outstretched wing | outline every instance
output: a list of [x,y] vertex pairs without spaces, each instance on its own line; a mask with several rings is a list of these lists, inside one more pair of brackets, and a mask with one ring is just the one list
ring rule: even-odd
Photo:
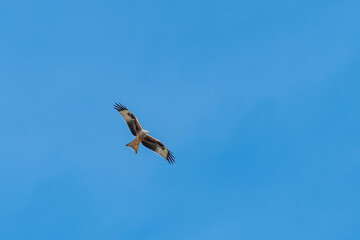
[[121,114],[129,128],[131,132],[135,137],[139,131],[140,132],[142,129],[137,119],[126,107],[121,104],[117,103],[114,104],[114,109],[115,109]]
[[158,140],[148,135],[147,135],[142,142],[143,145],[153,151],[157,153],[166,159],[169,163],[169,164],[173,164],[175,162],[175,158],[173,154]]

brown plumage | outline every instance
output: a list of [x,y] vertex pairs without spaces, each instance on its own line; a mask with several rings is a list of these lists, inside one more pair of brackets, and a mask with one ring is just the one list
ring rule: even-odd
[[129,128],[131,132],[136,138],[125,146],[132,148],[136,154],[140,143],[140,142],[146,147],[163,157],[171,164],[175,162],[175,158],[171,151],[170,151],[158,140],[148,135],[148,131],[142,129],[138,120],[125,106],[115,102],[114,107],[121,115],[125,121]]

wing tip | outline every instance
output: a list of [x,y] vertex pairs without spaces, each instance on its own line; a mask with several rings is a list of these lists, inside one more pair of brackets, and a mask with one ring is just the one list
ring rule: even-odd
[[128,110],[125,106],[119,103],[115,103],[114,105],[114,109],[115,109],[120,112],[120,111],[127,110]]
[[169,149],[168,152],[166,160],[170,163],[168,164],[174,164],[175,162],[175,157]]

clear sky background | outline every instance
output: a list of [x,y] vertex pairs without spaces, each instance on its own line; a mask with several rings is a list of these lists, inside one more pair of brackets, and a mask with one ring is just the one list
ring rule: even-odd
[[[360,239],[360,13],[360,1],[265,1],[229,1],[219,0],[145,1],[11,1],[0,1],[0,239],[62,240],[67,239],[197,239],[281,239]],[[161,157],[141,146],[137,155],[124,145],[134,139],[122,118],[113,108],[114,101],[124,104],[138,117],[143,128],[173,151],[177,163],[171,166]]]

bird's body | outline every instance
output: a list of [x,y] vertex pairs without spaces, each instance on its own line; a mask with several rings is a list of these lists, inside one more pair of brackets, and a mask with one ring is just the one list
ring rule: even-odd
[[134,140],[127,144],[126,146],[130,147],[131,148],[135,151],[136,154],[138,149],[138,148],[141,142],[145,140],[146,135],[148,135],[148,131],[146,130],[142,130],[138,132]]
[[131,132],[135,137],[135,139],[126,145],[131,148],[137,153],[140,142],[146,147],[164,157],[170,164],[175,162],[174,160],[175,158],[171,152],[158,140],[148,135],[148,131],[142,129],[136,117],[124,106],[115,102],[114,108],[121,114],[128,126]]
[[145,130],[141,130],[137,135],[136,138],[139,138],[142,142],[144,140],[147,135],[148,135],[149,131]]

